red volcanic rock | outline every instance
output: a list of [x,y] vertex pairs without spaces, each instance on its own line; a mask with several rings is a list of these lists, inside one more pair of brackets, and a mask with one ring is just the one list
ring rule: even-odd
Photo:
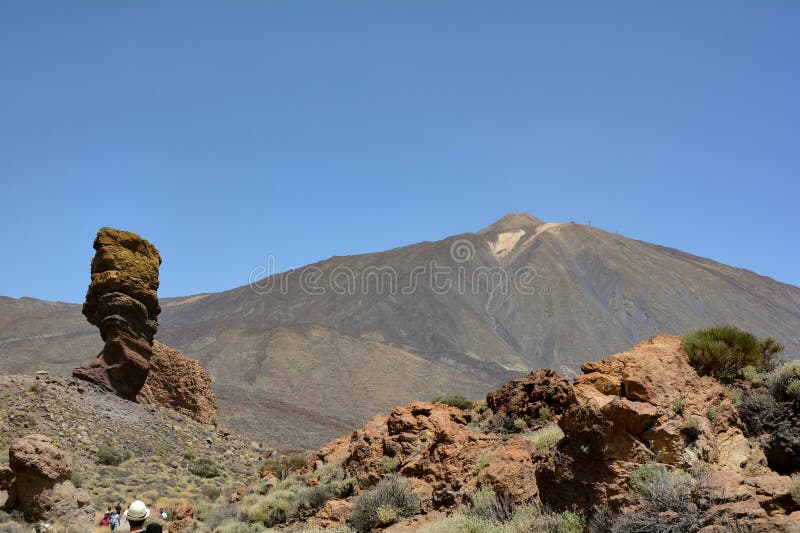
[[497,492],[511,495],[519,504],[536,496],[534,473],[537,458],[534,445],[519,435],[503,435],[477,432],[469,427],[472,414],[457,408],[437,403],[417,402],[393,410],[389,416],[377,415],[348,438],[337,439],[317,452],[318,464],[342,461],[346,477],[357,478],[363,487],[369,487],[386,475],[386,465],[396,464],[396,470],[409,480],[410,485],[420,498],[423,511],[428,512],[434,509],[451,509],[464,501],[466,496],[480,485],[491,485]]
[[569,380],[562,377],[552,370],[548,369],[540,369],[522,378],[512,380],[498,389],[487,394],[486,399],[487,405],[495,415],[507,416],[513,419],[523,418],[531,429],[543,424],[542,410],[546,408],[551,416],[556,418],[574,403],[575,399]]
[[191,501],[187,500],[181,500],[174,506],[170,520],[169,527],[170,531],[180,532],[189,530],[193,526],[194,522],[195,509]]
[[536,477],[543,503],[559,509],[575,506],[586,511],[596,506],[617,509],[634,503],[628,488],[628,477],[631,470],[648,461],[684,467],[701,464],[714,469],[747,470],[751,472],[765,471],[763,454],[748,443],[738,428],[738,414],[723,388],[711,378],[698,376],[687,360],[679,337],[659,335],[610,358],[582,365],[584,375],[575,379],[574,388],[576,404],[565,413],[559,423],[566,437],[548,462],[538,469]]
[[150,361],[150,370],[146,381],[138,396],[139,401],[169,408],[204,423],[215,423],[218,419],[218,409],[215,395],[212,389],[212,380],[201,364],[197,361],[186,357],[178,350],[154,341],[153,346],[153,355]]
[[49,437],[39,434],[31,434],[13,441],[9,449],[9,466],[14,478],[9,482],[9,496],[8,507],[19,509],[28,521],[48,520],[55,518],[64,519],[76,527],[91,527],[94,517],[94,513],[89,495],[85,491],[75,488],[71,481],[71,461],[61,450],[57,448]]
[[104,227],[98,233],[93,245],[96,252],[91,265],[91,281],[83,308],[83,313],[89,322],[99,328],[106,345],[94,361],[86,366],[74,369],[74,376],[100,385],[124,398],[133,401],[145,382],[149,371],[153,339],[157,329],[157,317],[160,311],[157,295],[159,267],[162,259],[155,247],[134,233]]
[[[772,474],[756,476],[745,476],[738,472],[723,471],[713,473],[702,486],[704,498],[712,504],[706,515],[724,518],[732,522],[737,520],[749,525],[749,531],[756,533],[766,533],[775,531],[800,532],[800,522],[797,515],[800,508],[791,496],[792,482],[791,477]],[[711,526],[701,531],[728,531],[718,526]]]

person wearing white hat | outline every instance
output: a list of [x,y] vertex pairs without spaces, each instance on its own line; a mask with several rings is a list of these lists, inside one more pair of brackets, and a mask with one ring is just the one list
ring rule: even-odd
[[150,511],[146,506],[144,502],[140,500],[134,500],[124,514],[125,518],[127,519],[130,525],[130,533],[139,533],[144,531],[144,522],[150,515]]

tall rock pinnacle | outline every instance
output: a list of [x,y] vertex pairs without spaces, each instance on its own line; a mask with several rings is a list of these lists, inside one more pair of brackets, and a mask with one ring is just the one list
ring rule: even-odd
[[83,308],[83,313],[89,322],[99,328],[106,345],[94,361],[73,371],[75,377],[96,383],[133,402],[148,376],[153,349],[153,340],[158,326],[157,319],[160,309],[157,295],[159,270],[161,258],[156,248],[150,243],[136,234],[120,230],[104,227],[98,232],[93,246],[96,252],[91,264],[91,281]]

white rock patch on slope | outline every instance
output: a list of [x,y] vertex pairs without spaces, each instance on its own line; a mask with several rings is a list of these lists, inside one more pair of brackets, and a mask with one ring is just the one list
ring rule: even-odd
[[498,259],[502,259],[508,255],[508,254],[526,233],[525,230],[519,230],[501,233],[499,233],[495,241],[488,243],[492,252]]

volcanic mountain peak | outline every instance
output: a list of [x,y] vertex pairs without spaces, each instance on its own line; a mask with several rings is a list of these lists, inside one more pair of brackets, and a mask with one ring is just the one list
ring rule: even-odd
[[498,261],[504,262],[509,260],[512,251],[520,245],[530,244],[533,239],[545,231],[562,224],[556,223],[546,223],[526,212],[517,214],[509,213],[493,224],[477,232],[486,240],[489,248]]
[[526,212],[516,214],[512,213],[507,214],[496,222],[478,231],[478,235],[492,235],[500,233],[513,232],[521,230],[531,230],[544,222]]

